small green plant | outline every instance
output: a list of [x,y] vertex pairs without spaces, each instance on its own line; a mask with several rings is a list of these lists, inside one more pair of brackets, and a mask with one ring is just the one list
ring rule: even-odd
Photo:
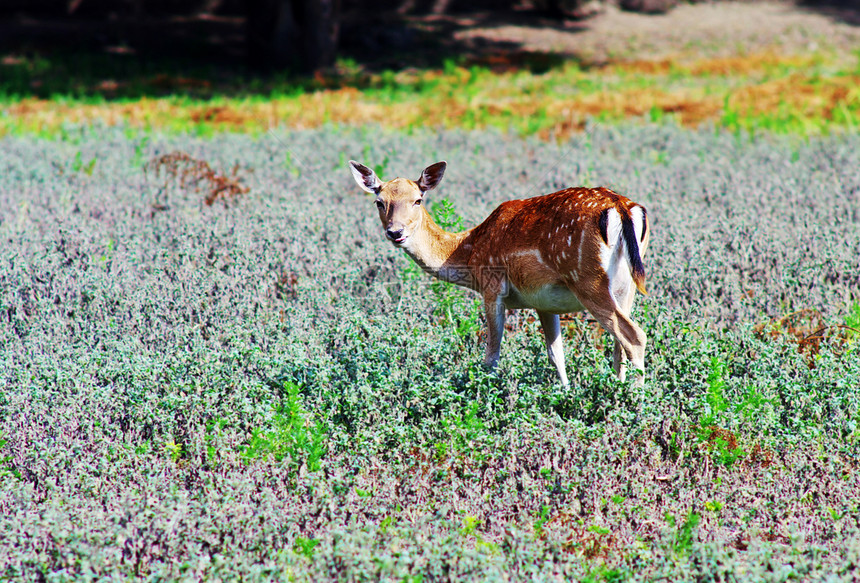
[[447,198],[443,198],[430,205],[430,211],[433,218],[436,223],[445,230],[457,232],[464,230],[463,220],[453,205]]
[[535,534],[539,537],[543,534],[543,530],[544,526],[548,523],[550,519],[549,506],[545,505],[542,505],[537,517],[536,518],[534,524],[534,528]]
[[392,515],[387,515],[380,521],[379,528],[379,532],[384,535],[387,531],[394,523],[394,519]]
[[670,544],[671,548],[676,554],[683,555],[688,553],[692,548],[698,526],[701,520],[701,515],[691,511],[684,520],[682,524],[678,525],[675,517],[668,513],[665,516],[665,520],[674,531],[670,539]]
[[625,581],[630,579],[630,575],[625,569],[611,569],[605,565],[598,563],[587,575],[583,580],[582,578],[583,583],[596,583],[601,582],[612,583]]
[[131,162],[132,167],[137,168],[142,168],[146,161],[146,153],[151,139],[149,135],[145,135],[140,140],[136,140],[134,146],[134,155]]
[[206,457],[207,461],[210,465],[214,465],[218,459],[218,449],[215,444],[216,438],[220,437],[223,429],[226,425],[226,421],[222,419],[214,419],[207,422],[204,440],[206,448]]
[[701,419],[700,424],[702,428],[717,424],[719,417],[729,409],[729,404],[725,394],[726,384],[724,378],[727,372],[727,365],[717,357],[712,357],[710,364],[710,369],[707,381],[708,385],[708,389],[705,397],[705,401],[708,411]]
[[285,167],[288,172],[295,178],[301,177],[301,162],[292,152],[288,151],[285,157]]
[[382,161],[373,168],[377,175],[381,177],[386,175],[388,166],[390,162],[390,157],[389,153],[385,153],[383,157]]
[[314,550],[320,541],[312,538],[297,537],[294,543],[293,548],[294,552],[305,557],[310,560],[313,560]]
[[[461,341],[466,342],[470,339],[474,339],[481,328],[480,315],[481,302],[479,298],[473,296],[466,290],[448,282],[435,280],[430,283],[430,288],[436,299],[436,307],[434,311],[434,315],[441,318],[444,324],[450,326]],[[430,206],[430,211],[436,223],[445,230],[456,232],[464,230],[463,220],[449,200],[443,198]]]
[[182,445],[171,441],[164,443],[164,449],[174,463],[178,462],[182,458],[183,452]]
[[311,423],[309,416],[302,408],[299,393],[299,386],[291,382],[286,382],[284,387],[287,392],[285,401],[276,411],[271,422],[271,429],[254,429],[248,445],[243,452],[243,458],[248,462],[257,459],[265,459],[271,456],[276,462],[287,461],[297,469],[304,462],[310,472],[321,470],[320,462],[327,450],[325,443],[326,432],[322,422]]
[[487,429],[485,423],[478,415],[479,402],[473,402],[463,414],[450,416],[442,421],[443,425],[453,441],[453,448],[460,453],[471,453],[479,449],[476,445]]
[[97,161],[97,157],[93,157],[89,162],[85,163],[83,161],[82,152],[79,150],[76,154],[75,158],[72,164],[72,170],[75,172],[83,172],[90,177],[92,175]]
[[856,337],[859,332],[860,334],[860,302],[853,304],[844,320],[845,326],[846,326],[852,329],[852,337]]
[[[20,479],[20,472],[13,467],[10,463],[13,459],[11,455],[8,455],[0,457],[0,478],[10,475]],[[8,442],[8,440],[2,437],[2,433],[0,433],[0,451],[4,448]]]
[[[700,442],[707,443],[709,451],[714,461],[728,468],[732,466],[747,453],[738,446],[734,434],[720,427],[720,422],[730,408],[730,404],[725,394],[726,386],[725,377],[727,373],[727,365],[716,357],[712,357],[710,364],[710,369],[708,377],[708,389],[704,399],[707,411],[701,418],[697,432],[697,436]],[[751,400],[738,406],[738,412],[755,401]]]
[[463,519],[462,526],[460,529],[460,534],[465,537],[471,536],[475,536],[480,538],[479,534],[476,532],[478,527],[480,524],[480,520],[476,517],[467,515]]

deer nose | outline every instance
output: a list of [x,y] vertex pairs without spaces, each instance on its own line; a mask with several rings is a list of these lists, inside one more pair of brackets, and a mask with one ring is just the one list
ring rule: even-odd
[[405,238],[403,235],[403,228],[397,229],[390,228],[386,230],[386,234],[389,239],[397,243],[402,242]]

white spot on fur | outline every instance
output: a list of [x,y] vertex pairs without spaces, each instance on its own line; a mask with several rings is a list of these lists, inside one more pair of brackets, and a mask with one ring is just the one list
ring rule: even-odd
[[544,259],[539,250],[535,249],[524,250],[518,251],[512,254],[512,256],[519,257],[529,256],[533,256],[537,262],[543,265],[547,265],[544,260]]
[[577,265],[580,269],[582,267],[583,259],[583,252],[585,236],[585,231],[584,229],[580,231],[580,238],[578,246],[578,258]]

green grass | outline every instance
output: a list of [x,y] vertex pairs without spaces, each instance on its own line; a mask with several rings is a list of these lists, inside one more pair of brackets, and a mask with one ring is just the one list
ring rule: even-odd
[[[819,52],[801,56],[743,55],[726,59],[680,59],[655,62],[621,61],[601,67],[586,67],[576,61],[558,63],[539,74],[514,66],[497,70],[464,61],[446,61],[441,69],[365,73],[354,62],[342,62],[331,75],[312,79],[285,76],[263,79],[165,63],[132,65],[121,71],[109,58],[88,56],[79,64],[74,56],[22,58],[2,67],[4,74],[0,89],[0,134],[58,136],[69,121],[121,123],[138,128],[208,136],[227,130],[261,134],[273,126],[315,127],[320,125],[376,123],[393,128],[414,128],[428,125],[468,129],[491,128],[560,139],[580,130],[589,118],[612,124],[630,118],[694,126],[706,123],[741,131],[764,131],[805,135],[856,130],[860,114],[860,75],[855,57]],[[122,74],[120,82],[111,77]]]
[[[836,168],[846,192],[856,190],[857,136],[787,138],[626,124],[596,129],[548,182],[545,171],[565,154],[556,144],[486,132],[388,132],[373,128],[291,132],[282,142],[232,134],[209,140],[67,125],[64,142],[12,137],[0,139],[3,149],[0,296],[0,485],[0,572],[5,579],[88,580],[585,580],[594,581],[851,579],[858,551],[860,343],[847,330],[860,320],[856,280],[857,225],[845,220],[855,208],[823,168]],[[648,335],[645,387],[617,381],[612,373],[612,340],[584,316],[564,321],[564,351],[571,387],[562,387],[549,363],[540,327],[527,310],[509,318],[498,369],[484,369],[480,299],[466,290],[431,281],[385,239],[369,198],[355,191],[344,161],[361,155],[383,175],[406,174],[442,157],[458,161],[428,206],[436,221],[454,231],[472,224],[500,201],[565,182],[621,180],[654,220],[654,240],[647,256],[650,296],[638,298],[633,316]],[[207,185],[148,171],[147,160],[179,149],[226,175],[236,163],[247,191],[226,203],[205,204]],[[798,306],[816,310],[828,331],[814,353],[804,349],[783,315]]]

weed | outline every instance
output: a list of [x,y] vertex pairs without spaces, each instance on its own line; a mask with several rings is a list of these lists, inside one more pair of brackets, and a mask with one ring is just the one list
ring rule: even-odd
[[[213,170],[207,162],[193,158],[185,152],[176,151],[151,160],[145,165],[145,169],[150,170],[157,174],[163,171],[167,173],[168,179],[178,179],[180,186],[184,188],[188,186],[205,190],[204,203],[209,206],[218,200],[226,203],[241,194],[248,192],[248,188],[240,183],[242,179],[238,176],[239,168],[238,163],[233,167],[231,175],[220,174]],[[167,181],[163,187],[167,188]]]
[[287,461],[293,467],[297,469],[304,463],[310,472],[320,471],[321,461],[327,450],[325,442],[326,434],[325,428],[321,421],[311,423],[309,416],[302,407],[299,392],[301,387],[288,381],[284,387],[286,394],[285,402],[277,409],[269,425],[271,429],[254,429],[247,445],[242,454],[244,459],[249,463],[254,460],[272,457],[276,462]]
[[463,518],[462,525],[460,529],[460,534],[465,537],[474,536],[479,539],[481,537],[477,531],[480,525],[480,520],[476,517],[467,515]]
[[223,436],[223,430],[227,423],[224,419],[217,418],[207,421],[206,426],[204,441],[206,449],[206,458],[207,462],[210,466],[214,466],[217,462],[219,457],[219,451],[217,443]]
[[845,326],[851,328],[855,336],[860,334],[860,302],[853,304],[845,318],[844,322]]
[[[434,314],[444,326],[451,328],[462,344],[468,344],[475,341],[481,328],[480,316],[481,302],[473,293],[451,283],[434,279],[428,285],[434,296]],[[429,206],[431,214],[439,226],[447,230],[458,232],[464,229],[463,220],[449,200],[443,198]],[[420,268],[412,261],[402,272],[402,278],[406,281],[414,281],[421,276]]]
[[664,518],[673,531],[669,540],[671,550],[678,555],[684,555],[689,553],[693,546],[698,526],[701,520],[701,515],[691,511],[686,517],[682,524],[678,525],[676,518],[672,515],[667,513]]
[[725,394],[726,383],[724,378],[727,372],[727,365],[717,357],[713,357],[710,362],[710,368],[707,381],[708,385],[707,393],[705,395],[705,403],[707,407],[707,413],[701,418],[700,425],[704,427],[715,425],[729,408],[729,403]]
[[[19,471],[12,465],[13,456],[7,455],[0,457],[0,479],[6,476],[12,476],[19,479],[21,476]],[[4,438],[2,433],[0,433],[0,452],[5,447],[8,442],[8,440]]]
[[[708,449],[716,463],[729,467],[747,454],[740,448],[734,434],[718,426],[725,422],[724,418],[729,411],[730,405],[726,395],[725,375],[727,374],[727,366],[717,357],[713,357],[710,362],[710,369],[708,377],[708,388],[705,398],[707,413],[701,417],[697,432],[697,437]],[[747,409],[751,411],[753,406],[758,404],[748,392],[749,399],[738,405],[738,410]],[[752,391],[752,395],[757,395]]]
[[163,446],[165,451],[174,463],[178,462],[182,457],[183,453],[183,449],[181,445],[171,441],[165,442]]
[[479,402],[472,402],[462,414],[455,414],[443,419],[442,424],[446,432],[451,438],[454,451],[464,454],[474,454],[481,458],[486,456],[480,447],[487,428],[485,422],[478,416]]
[[137,168],[142,168],[145,164],[145,156],[151,140],[150,135],[144,135],[138,140],[134,140],[134,154],[131,163],[132,167]]
[[285,167],[292,177],[296,178],[300,178],[302,172],[301,163],[295,156],[293,153],[288,151],[285,156]]
[[550,507],[546,505],[541,505],[540,509],[534,520],[533,527],[536,537],[542,537],[544,533],[543,532],[544,526],[548,523],[551,518],[550,513]]
[[465,229],[462,217],[456,210],[453,204],[446,198],[442,198],[430,204],[430,211],[435,221],[439,226],[448,231],[459,232]]
[[92,175],[98,158],[93,157],[89,162],[84,163],[82,153],[80,149],[76,154],[71,167],[73,172],[82,172],[88,176]]
[[[390,163],[390,157],[389,153],[385,153],[382,159],[379,163],[374,166],[374,170],[378,176],[386,176],[389,163]],[[369,153],[365,151],[366,157],[367,157]]]
[[294,552],[310,560],[313,560],[315,548],[316,548],[320,541],[312,538],[297,537],[293,545]]

